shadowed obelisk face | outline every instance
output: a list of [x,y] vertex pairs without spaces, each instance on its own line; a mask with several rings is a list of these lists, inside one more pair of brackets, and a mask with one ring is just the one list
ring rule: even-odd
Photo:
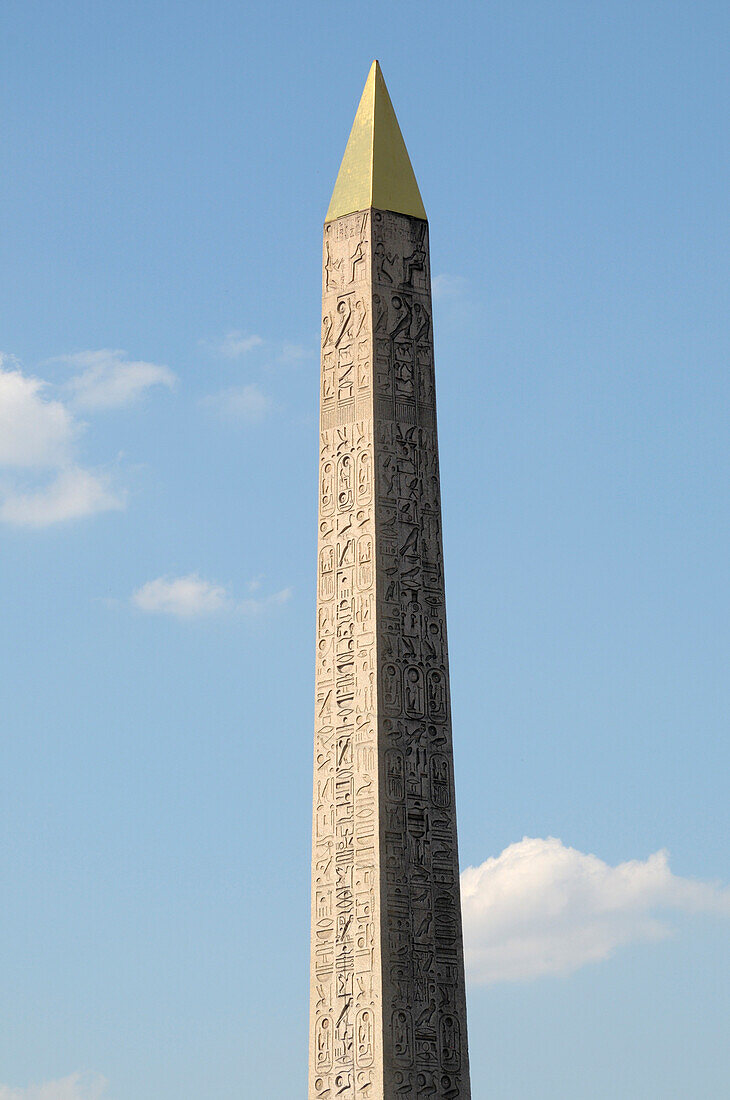
[[379,67],[373,63],[331,201],[324,230],[312,890],[311,1002],[309,1100],[378,1100],[470,1098],[451,733],[431,311],[428,230],[422,201]]

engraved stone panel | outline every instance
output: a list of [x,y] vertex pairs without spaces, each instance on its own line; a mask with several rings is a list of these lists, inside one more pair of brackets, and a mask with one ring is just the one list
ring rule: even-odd
[[470,1098],[451,732],[427,224],[419,218],[373,209],[341,217],[324,228],[323,283],[312,886],[310,1097],[385,1100],[401,1096]]
[[369,286],[370,213],[366,212],[339,219],[324,230],[323,281],[316,685],[312,877],[311,1029],[310,1097],[375,1098],[383,1048],[378,1023],[382,998],[377,917],[379,901],[378,782],[376,679],[374,460],[371,359],[371,310]]

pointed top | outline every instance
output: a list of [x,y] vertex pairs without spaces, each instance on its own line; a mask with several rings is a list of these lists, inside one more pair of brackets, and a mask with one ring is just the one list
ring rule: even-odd
[[405,214],[426,220],[426,214],[412,167],[378,61],[374,60],[371,67],[354,121],[325,220],[329,222],[344,215],[371,207]]

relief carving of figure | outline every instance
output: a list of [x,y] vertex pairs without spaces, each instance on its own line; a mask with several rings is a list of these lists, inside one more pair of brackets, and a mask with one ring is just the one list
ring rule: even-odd
[[357,383],[359,391],[366,390],[370,388],[370,363],[366,358],[357,362]]
[[326,289],[336,289],[338,280],[336,274],[340,269],[342,262],[341,258],[336,260],[332,258],[329,239],[325,239],[325,281]]
[[422,228],[418,239],[414,245],[414,249],[410,256],[404,258],[403,263],[404,275],[403,284],[407,286],[413,286],[413,274],[417,271],[423,272],[425,269],[426,255],[426,251],[424,243],[425,231],[425,224]]
[[389,334],[394,341],[402,332],[409,336],[413,310],[405,298],[399,295],[394,295],[391,300],[393,306],[399,313],[398,319],[394,327]]
[[361,332],[367,316],[367,311],[365,303],[362,299],[358,299],[355,304],[355,309],[357,316],[357,322],[354,334],[354,338],[357,339]]
[[429,336],[431,316],[421,302],[415,302],[413,309],[414,313],[415,337],[416,342],[428,341]]
[[416,939],[423,936],[429,936],[430,934],[433,922],[432,914],[428,911],[424,911],[414,910],[414,935]]
[[345,334],[348,338],[352,335],[349,327],[352,315],[352,307],[348,297],[338,303],[337,309],[341,322],[338,334],[334,344],[338,348]]
[[435,1034],[434,1018],[436,1011],[436,1003],[434,999],[431,999],[428,1004],[419,1015],[416,1021],[416,1034],[426,1036],[431,1034]]
[[395,255],[387,253],[383,241],[378,241],[373,252],[376,281],[393,285],[393,276],[386,266],[391,267],[395,260]]
[[418,376],[419,402],[423,405],[434,405],[434,397],[433,374],[430,365],[418,365]]
[[365,258],[364,253],[364,244],[362,239],[360,239],[357,244],[355,249],[350,258],[351,260],[351,276],[350,281],[354,282],[358,273],[357,269],[358,265],[364,263]]
[[374,324],[374,334],[381,332],[383,333],[387,332],[388,316],[388,311],[387,302],[379,295],[373,294],[373,305],[375,321]]

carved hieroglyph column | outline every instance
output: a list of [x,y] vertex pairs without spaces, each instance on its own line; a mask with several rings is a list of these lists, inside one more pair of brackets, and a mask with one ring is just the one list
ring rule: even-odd
[[309,1100],[469,1099],[470,1094],[447,651],[427,221],[418,188],[377,61],[370,71],[334,191],[324,229],[312,892],[311,991]]

